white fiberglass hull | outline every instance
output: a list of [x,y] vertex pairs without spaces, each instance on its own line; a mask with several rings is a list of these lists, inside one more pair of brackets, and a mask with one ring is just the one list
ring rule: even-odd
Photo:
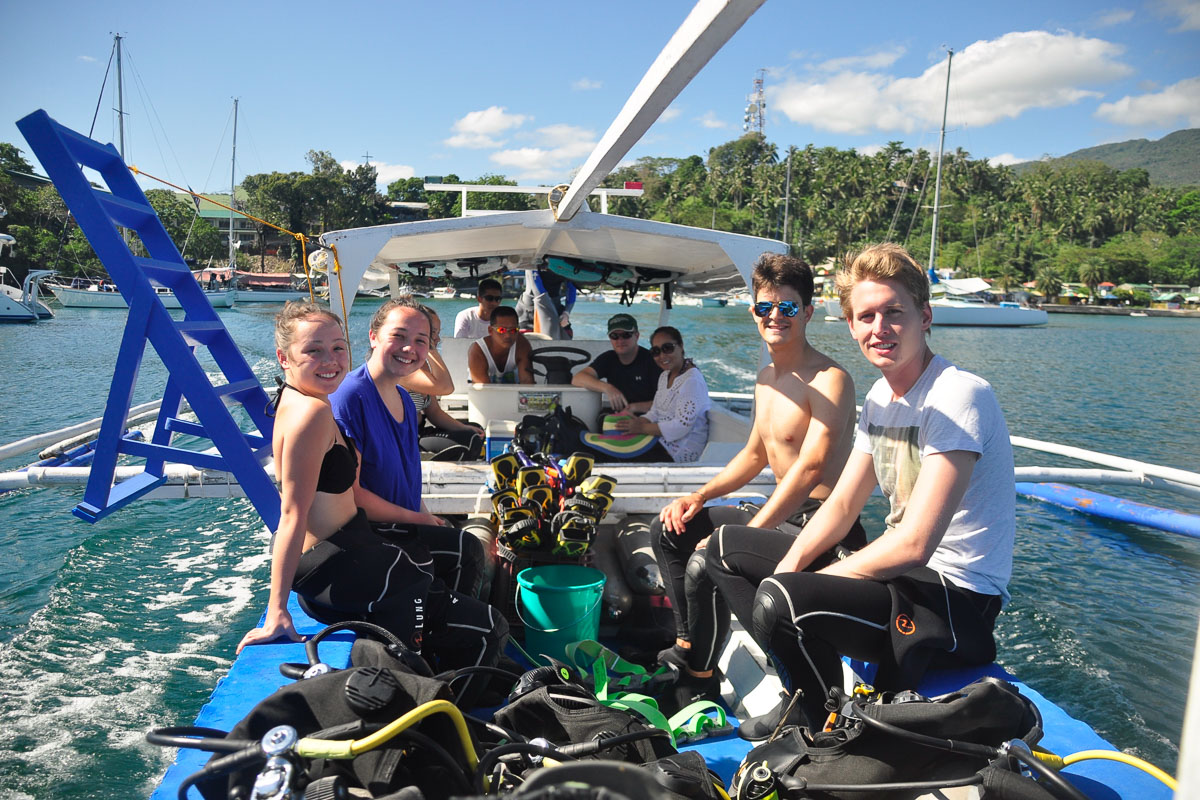
[[284,303],[295,300],[309,300],[309,292],[300,290],[287,290],[237,289],[235,300],[238,304]]
[[[930,302],[933,313],[932,325],[945,326],[1015,327],[1022,326],[1037,326],[1047,324],[1048,316],[1046,310],[1015,306],[1006,306],[939,299]],[[823,309],[826,319],[844,319],[839,300],[825,299]]]
[[[82,308],[128,308],[125,300],[119,292],[68,288],[62,287],[51,287],[62,306]],[[204,291],[213,308],[228,308],[233,306],[237,293],[235,289]],[[160,296],[164,306],[169,309],[182,308],[173,292],[162,290]]]

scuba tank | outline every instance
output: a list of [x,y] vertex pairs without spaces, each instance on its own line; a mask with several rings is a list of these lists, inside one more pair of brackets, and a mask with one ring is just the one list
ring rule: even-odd
[[479,541],[483,548],[484,556],[481,566],[481,577],[479,593],[479,598],[486,602],[490,598],[493,579],[496,568],[496,529],[489,517],[475,516],[469,518],[462,526],[462,530],[476,537]]
[[626,517],[618,527],[616,535],[617,550],[628,584],[636,593],[644,595],[665,595],[665,587],[659,566],[654,556],[651,546],[651,536],[650,517],[645,515],[631,515]]
[[601,623],[622,623],[633,605],[634,597],[625,577],[624,571],[617,554],[616,529],[612,526],[606,525],[599,528],[595,540],[590,547],[593,557],[593,565],[605,574],[607,579],[603,589]]

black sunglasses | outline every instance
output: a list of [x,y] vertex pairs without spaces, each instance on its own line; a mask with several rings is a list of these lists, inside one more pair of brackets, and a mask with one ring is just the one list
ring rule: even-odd
[[674,353],[678,346],[676,343],[668,341],[660,347],[656,346],[650,348],[650,353],[653,358],[657,358],[659,355],[664,353],[668,355]]
[[502,300],[502,296],[498,295],[481,295],[479,299],[489,302],[497,303]]
[[635,334],[630,331],[611,331],[609,335],[610,340],[627,340],[633,337]]
[[781,313],[786,317],[794,317],[799,313],[800,305],[793,301],[781,301],[777,302],[765,301],[760,301],[753,304],[753,311],[756,316],[763,318],[768,317],[774,307],[778,306]]

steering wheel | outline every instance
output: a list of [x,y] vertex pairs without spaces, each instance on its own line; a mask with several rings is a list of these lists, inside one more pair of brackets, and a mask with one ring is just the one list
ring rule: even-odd
[[[592,358],[590,353],[580,348],[561,345],[553,345],[535,349],[530,357],[533,364],[542,366],[544,370],[543,374],[547,384],[569,384],[571,380],[571,370],[575,367],[591,362]],[[559,353],[567,355],[555,355]]]

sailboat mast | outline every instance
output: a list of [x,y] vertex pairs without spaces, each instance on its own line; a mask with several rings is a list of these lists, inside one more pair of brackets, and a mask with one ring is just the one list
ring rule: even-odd
[[124,111],[123,102],[123,88],[122,55],[121,41],[123,37],[119,34],[114,34],[116,49],[117,81],[118,107],[119,151],[124,161],[125,159]]
[[233,127],[231,167],[231,188],[229,222],[229,265],[231,270],[236,268],[234,233],[234,220],[235,214],[233,210],[235,206],[236,168],[236,146],[238,107],[239,98],[234,98],[233,117]]
[[933,209],[931,245],[928,268],[932,277],[936,269],[936,258],[938,235],[938,226],[940,203],[940,189],[942,173],[942,164],[950,82],[950,73],[953,55],[953,50],[948,50],[947,74],[942,122],[940,132]]

